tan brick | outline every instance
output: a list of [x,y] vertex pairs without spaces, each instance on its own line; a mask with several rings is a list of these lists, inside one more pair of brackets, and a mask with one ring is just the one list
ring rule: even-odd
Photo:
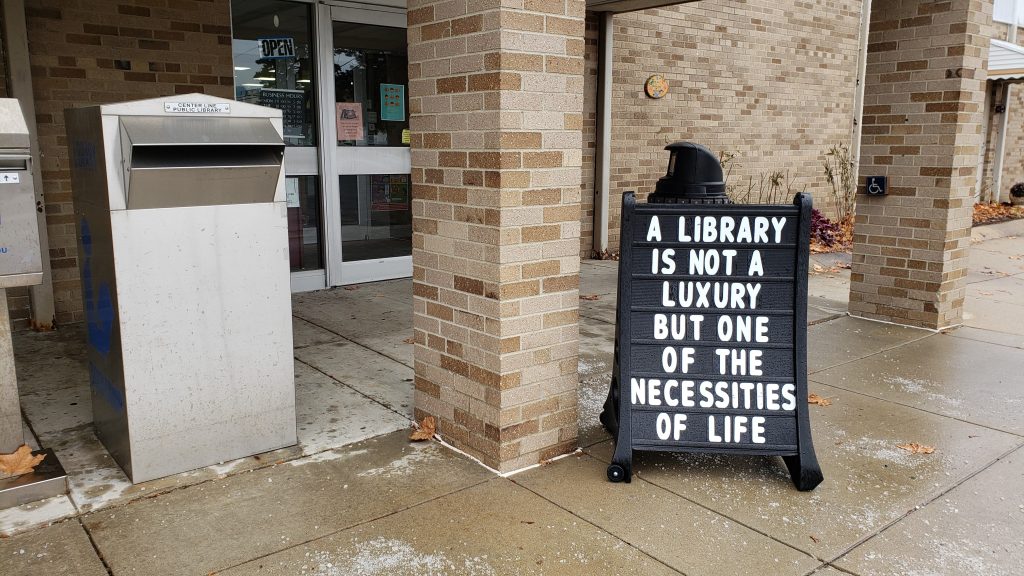
[[475,91],[512,90],[517,90],[521,87],[522,77],[516,72],[503,72],[488,72],[477,74],[473,74],[468,77],[468,90]]
[[[416,393],[417,416],[429,413],[439,418],[439,431],[449,440],[495,468],[532,464],[553,445],[565,449],[576,434],[575,426],[561,425],[562,414],[574,409],[575,393],[567,400],[541,401],[549,391],[566,396],[562,388],[576,380],[577,333],[568,326],[577,317],[578,299],[562,294],[578,283],[578,264],[567,261],[577,241],[580,188],[582,109],[582,57],[570,58],[569,45],[582,56],[582,0],[567,4],[561,0],[531,9],[494,3],[478,5],[437,0],[419,0],[409,37],[412,55],[419,43],[424,49],[410,67],[410,124],[412,128],[414,326],[416,374],[431,385]],[[555,413],[559,426],[541,432],[541,419]],[[532,416],[526,419],[520,405],[529,405]]]
[[529,279],[557,275],[560,271],[560,263],[556,260],[548,260],[550,261],[531,262],[522,265],[522,278]]
[[544,225],[542,226],[527,226],[522,229],[522,242],[541,242],[560,239],[561,228],[556,225]]
[[563,153],[559,151],[551,151],[547,152],[524,152],[522,158],[524,167],[529,168],[554,168],[562,166],[563,157]]
[[544,55],[535,54],[502,52],[493,52],[484,55],[485,69],[492,70],[531,71],[544,71]]
[[457,77],[439,78],[436,82],[436,93],[441,94],[464,92],[467,90],[467,76],[455,76]]

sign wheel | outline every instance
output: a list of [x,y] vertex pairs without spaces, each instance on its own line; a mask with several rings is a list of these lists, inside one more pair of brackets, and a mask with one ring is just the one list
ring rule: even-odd
[[621,465],[615,464],[610,464],[607,470],[607,476],[609,480],[614,483],[622,482],[626,480],[626,474],[625,469]]

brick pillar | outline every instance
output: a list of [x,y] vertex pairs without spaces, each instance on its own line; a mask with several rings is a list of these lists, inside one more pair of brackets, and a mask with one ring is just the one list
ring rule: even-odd
[[849,310],[852,315],[935,329],[961,323],[972,221],[972,206],[981,142],[988,39],[983,33],[991,22],[992,0],[893,0],[873,3],[871,15],[860,170],[862,190],[865,176],[888,175],[888,197],[858,197]]
[[517,469],[574,449],[577,435],[579,234],[585,0],[520,0],[516,2],[410,0],[408,13],[412,142],[415,369],[417,418],[435,415],[441,437],[502,472]]

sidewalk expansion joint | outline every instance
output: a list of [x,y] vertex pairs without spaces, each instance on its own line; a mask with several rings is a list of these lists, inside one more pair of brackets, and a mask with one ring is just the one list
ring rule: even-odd
[[[634,481],[645,482],[661,490],[663,490],[715,515],[725,518],[735,523],[784,546],[807,556],[821,563],[826,563],[827,559],[821,557],[787,542],[783,541],[761,529],[747,523],[692,499],[667,487],[650,480],[643,478],[640,471],[634,471]],[[591,453],[586,453],[586,455],[600,462],[610,463],[610,460],[605,460]],[[821,568],[823,566],[818,566],[812,572]]]
[[534,490],[518,482],[513,478],[508,478],[509,481],[535,495],[559,509],[578,519],[582,522],[593,527],[612,538],[624,543],[638,553],[662,565],[672,571],[683,576],[687,576],[687,574],[671,566],[666,562],[655,556],[643,550],[633,543],[582,517],[561,505],[555,502]]
[[1024,438],[1024,434],[994,427],[994,426],[972,421],[967,419],[925,409],[919,406],[893,400],[873,395],[857,390],[852,389],[839,385],[816,379],[812,376],[808,378],[815,383],[839,389],[854,394],[875,400],[900,406],[942,418],[956,421],[999,433],[1019,438]]
[[[306,362],[294,356],[294,360],[325,376],[335,383],[349,389],[370,401],[407,420],[411,424],[415,422],[406,414],[399,412],[392,407],[383,403],[369,395],[339,380],[321,369]],[[342,445],[335,448],[343,447]]]
[[408,367],[413,368],[403,360],[391,356],[381,351],[366,345],[354,339],[338,333],[322,325],[307,318],[297,316],[293,314],[293,316],[309,323],[319,328],[337,336],[345,341],[356,345],[372,352],[378,355]]
[[80,515],[69,521],[73,521],[78,523],[85,533],[97,557],[100,561],[109,576],[113,576],[113,571],[89,529],[82,520],[82,516]]
[[494,479],[486,478],[477,482],[409,505],[393,511],[345,526],[336,530],[301,541],[277,550],[258,555],[241,562],[214,570],[212,574],[237,568],[277,554],[316,542],[365,525],[370,524],[429,503],[481,485]]
[[855,542],[833,558],[826,561],[830,564],[834,563],[858,547],[866,543],[870,540],[880,535],[893,526],[928,506],[968,481],[1014,453],[1024,448],[1024,442],[1011,448],[996,457],[988,463],[975,470],[945,489],[941,490],[932,497],[926,499],[901,515]]

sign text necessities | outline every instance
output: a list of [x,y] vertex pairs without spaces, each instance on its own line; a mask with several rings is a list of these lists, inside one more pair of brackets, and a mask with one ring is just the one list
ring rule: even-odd
[[799,490],[811,490],[821,481],[808,428],[806,370],[806,307],[811,199],[800,193],[792,206],[669,204],[636,204],[631,193],[623,201],[617,337],[618,424],[615,453],[608,477],[614,481],[630,479],[632,450],[782,455]]

